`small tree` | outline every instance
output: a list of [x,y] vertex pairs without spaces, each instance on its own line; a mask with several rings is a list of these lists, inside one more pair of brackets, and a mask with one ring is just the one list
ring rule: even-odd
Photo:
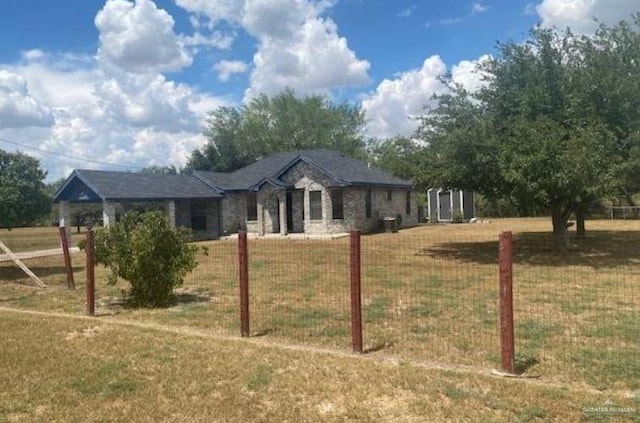
[[98,230],[96,234],[96,261],[110,268],[112,272],[110,280],[113,284],[120,276],[131,284],[130,296],[133,303],[140,306],[161,306],[167,304],[171,296],[173,289],[181,285],[185,276],[197,266],[196,257],[197,247],[187,243],[188,235],[187,230],[171,228],[162,212],[141,213],[131,212],[126,214],[120,222],[106,228]]

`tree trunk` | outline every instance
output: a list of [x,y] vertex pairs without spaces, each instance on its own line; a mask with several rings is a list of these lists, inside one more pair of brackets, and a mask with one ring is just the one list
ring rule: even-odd
[[562,251],[566,251],[568,247],[568,231],[567,227],[568,217],[559,210],[552,210],[552,219],[554,239],[555,244],[558,249]]
[[576,211],[576,233],[578,238],[584,238],[586,234],[585,223],[585,215],[584,211],[580,208]]

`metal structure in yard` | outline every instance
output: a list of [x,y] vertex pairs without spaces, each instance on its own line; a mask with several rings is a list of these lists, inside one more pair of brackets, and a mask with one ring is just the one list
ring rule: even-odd
[[610,220],[619,219],[624,219],[622,220],[631,219],[640,219],[640,206],[611,206],[609,210]]

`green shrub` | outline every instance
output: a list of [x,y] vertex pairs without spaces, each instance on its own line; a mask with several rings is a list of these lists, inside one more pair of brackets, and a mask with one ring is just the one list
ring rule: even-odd
[[120,222],[96,232],[95,241],[96,262],[109,267],[111,271],[110,282],[115,283],[120,276],[131,284],[130,297],[133,304],[141,306],[161,306],[167,304],[174,289],[182,284],[185,276],[197,266],[196,255],[198,247],[188,244],[188,230],[171,228],[163,212],[151,212],[142,214],[131,212],[125,215]]

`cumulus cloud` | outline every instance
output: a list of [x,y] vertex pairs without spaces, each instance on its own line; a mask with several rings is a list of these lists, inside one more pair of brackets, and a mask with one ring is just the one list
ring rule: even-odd
[[27,81],[23,76],[6,70],[0,69],[0,128],[38,126],[48,126],[52,124],[53,120],[49,106],[40,102],[33,97],[29,91]]
[[491,55],[484,55],[476,60],[471,61],[467,60],[463,60],[452,67],[451,74],[454,82],[461,85],[465,90],[472,93],[478,91],[488,83],[485,78],[489,75],[477,68],[479,64],[485,63],[491,59]]
[[149,127],[162,128],[168,131],[177,131],[186,130],[199,131],[199,122],[189,108],[189,103],[194,96],[193,91],[188,86],[170,81],[160,74],[152,75],[127,74],[116,78],[109,78],[97,84],[96,91],[105,110],[118,121],[136,127]]
[[579,33],[589,33],[594,31],[598,26],[598,22],[609,24],[614,24],[622,20],[628,20],[632,14],[638,12],[639,9],[638,0],[544,0],[535,7],[535,9],[541,20],[542,27],[555,27],[563,29],[567,27]]
[[177,71],[191,64],[193,59],[178,35],[173,30],[175,20],[165,11],[156,7],[155,3],[149,0],[138,0],[134,3],[126,0],[108,0],[96,16],[95,24],[100,33],[100,46],[98,50],[98,56],[101,63],[106,66],[111,66],[128,72],[145,73]]
[[443,76],[447,70],[446,65],[439,56],[435,55],[426,59],[420,69],[413,69],[399,75],[394,79],[385,79],[378,86],[375,91],[363,99],[362,105],[368,120],[367,131],[370,135],[382,138],[400,135],[410,135],[417,127],[418,123],[413,118],[422,114],[425,105],[434,94],[442,93],[447,89],[439,78]]
[[[447,92],[449,88],[440,80],[447,72],[447,66],[439,56],[435,55],[426,59],[420,69],[414,69],[399,74],[393,79],[386,79],[381,82],[373,93],[366,95],[361,102],[367,118],[367,130],[368,134],[375,137],[384,138],[400,135],[405,136],[412,134],[417,128],[419,123],[415,118],[424,114],[426,106],[433,102],[433,96]],[[478,62],[487,60],[490,56],[483,56],[475,61],[462,61],[452,67],[451,72],[454,82],[461,84],[465,89],[472,92],[481,88],[484,83],[482,74],[475,69]]]
[[370,65],[368,61],[357,58],[356,54],[348,47],[347,40],[339,35],[337,26],[333,20],[322,15],[333,3],[327,0],[314,2],[306,0],[177,0],[177,4],[186,10],[199,16],[198,25],[202,25],[201,18],[206,17],[213,24],[224,20],[240,26],[257,40],[257,50],[254,55],[249,87],[244,96],[248,99],[260,93],[274,94],[289,86],[301,93],[325,93],[334,88],[350,86],[361,86],[371,82],[368,73]]
[[213,68],[218,72],[218,79],[223,82],[227,82],[233,74],[240,74],[245,73],[249,70],[249,66],[246,62],[236,60],[232,61],[223,60],[215,64]]

